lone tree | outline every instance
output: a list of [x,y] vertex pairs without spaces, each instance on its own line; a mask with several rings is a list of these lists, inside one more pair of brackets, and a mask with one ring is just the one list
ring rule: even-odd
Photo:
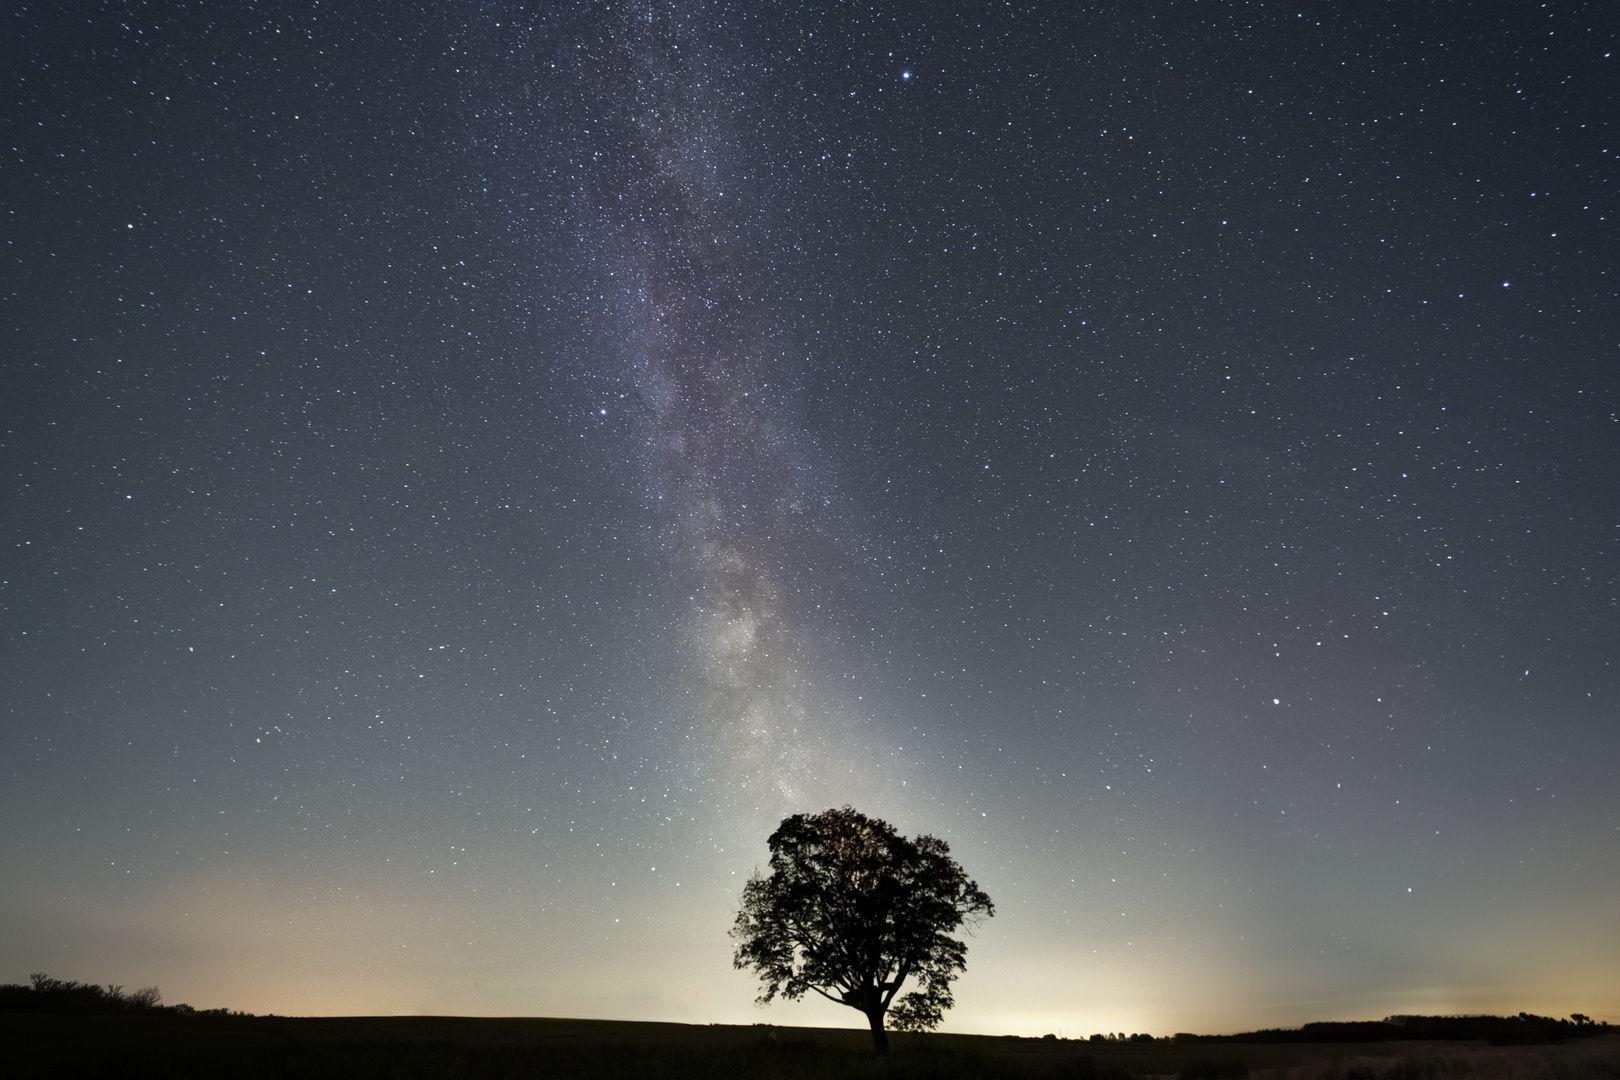
[[[846,808],[785,818],[769,839],[770,876],[753,875],[745,886],[732,936],[738,940],[733,966],[756,971],[762,981],[761,1006],[778,996],[799,1001],[809,989],[867,1015],[877,1053],[888,1050],[885,1016],[893,1003],[893,1023],[898,1030],[927,1030],[936,1026],[953,1002],[949,984],[965,966],[966,944],[949,935],[964,923],[994,915],[993,902],[949,855],[947,843],[926,834],[910,841],[885,822]],[[903,983],[914,976],[917,986],[894,1003]]]

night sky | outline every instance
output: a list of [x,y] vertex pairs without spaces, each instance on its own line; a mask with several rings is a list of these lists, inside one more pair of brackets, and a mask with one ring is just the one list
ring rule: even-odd
[[1228,1031],[1404,1013],[1620,1011],[1620,13],[1609,2],[972,4],[448,3],[408,9],[307,2],[13,5],[0,32],[5,87],[0,388],[0,982],[31,973],[161,988],[167,1001],[278,1013],[453,1013],[863,1026],[861,1015],[821,1001],[759,1009],[726,932],[780,817],[844,804],[945,841],[998,907],[973,938],[948,1031]]

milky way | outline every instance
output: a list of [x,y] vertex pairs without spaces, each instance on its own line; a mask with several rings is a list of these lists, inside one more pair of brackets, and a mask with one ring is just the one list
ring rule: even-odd
[[[591,136],[558,163],[581,227],[579,242],[602,291],[611,359],[628,390],[606,410],[629,412],[636,432],[627,478],[639,487],[674,594],[673,627],[683,658],[658,727],[682,751],[695,795],[729,803],[736,799],[779,812],[848,785],[848,772],[873,749],[845,720],[850,703],[813,685],[818,653],[810,637],[819,584],[861,558],[848,506],[830,477],[833,462],[804,429],[802,401],[810,348],[803,312],[788,291],[816,286],[781,266],[748,214],[743,192],[725,192],[728,176],[747,184],[748,159],[735,150],[745,119],[735,102],[741,71],[673,11],[632,6],[606,17],[589,47],[574,50],[547,82],[578,111],[568,115]],[[845,774],[831,789],[823,780],[830,771]]]

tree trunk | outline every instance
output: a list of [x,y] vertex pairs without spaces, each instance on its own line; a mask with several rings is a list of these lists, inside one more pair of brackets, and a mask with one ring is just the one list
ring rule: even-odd
[[880,1010],[875,1010],[867,1013],[871,1029],[875,1052],[880,1055],[887,1053],[889,1048],[888,1034],[884,1028],[884,1012]]

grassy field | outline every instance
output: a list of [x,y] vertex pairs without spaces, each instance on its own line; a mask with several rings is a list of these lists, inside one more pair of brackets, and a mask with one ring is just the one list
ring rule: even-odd
[[9,1075],[54,1077],[275,1078],[528,1078],[599,1080],[616,1077],[811,1080],[922,1080],[1055,1078],[1098,1080],[1153,1077],[1249,1075],[1289,1080],[1415,1080],[1425,1077],[1500,1077],[1515,1080],[1611,1080],[1620,1075],[1620,1036],[1542,1047],[1489,1048],[1477,1043],[1292,1044],[1109,1044],[967,1035],[895,1036],[895,1050],[884,1060],[872,1056],[868,1034],[860,1030],[512,1018],[402,1017],[283,1018],[20,1014],[0,1014],[0,1059]]

